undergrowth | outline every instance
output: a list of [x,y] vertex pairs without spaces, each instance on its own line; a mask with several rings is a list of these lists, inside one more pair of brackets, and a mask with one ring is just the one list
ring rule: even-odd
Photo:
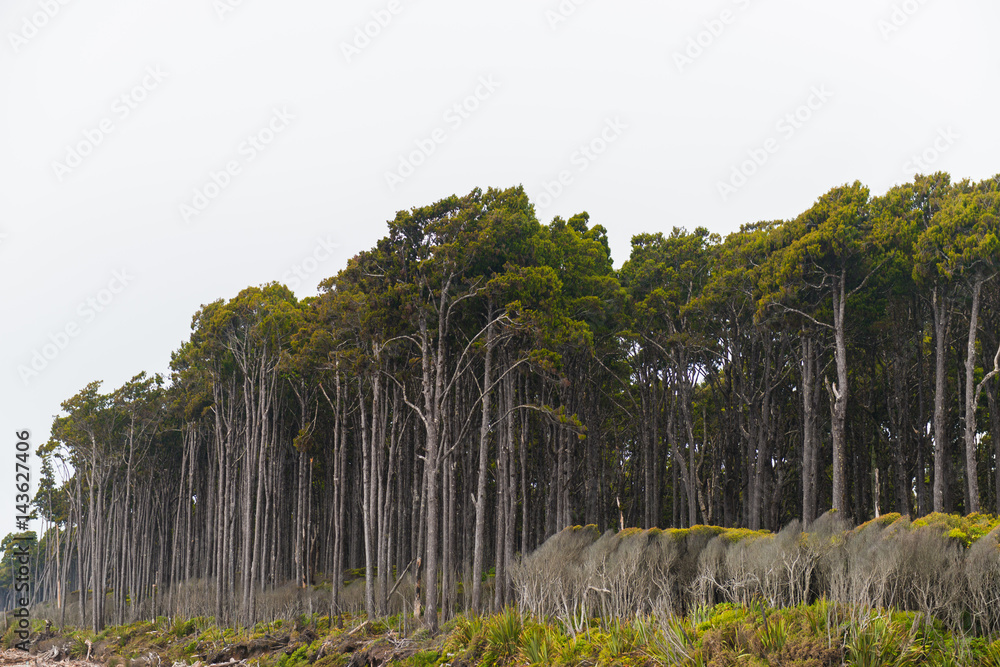
[[[418,667],[453,665],[484,667],[559,665],[721,667],[741,665],[756,667],[857,667],[962,666],[1000,667],[1000,641],[953,633],[942,623],[917,612],[860,609],[821,598],[813,604],[773,609],[760,600],[748,605],[725,603],[697,608],[686,615],[644,615],[629,619],[587,619],[581,628],[570,628],[555,619],[539,619],[510,608],[488,617],[459,615],[435,638],[422,630],[403,638],[398,619],[369,624],[359,615],[342,620],[342,631],[326,617],[301,618],[293,623],[260,624],[250,629],[219,628],[204,618],[168,621],[164,619],[109,628],[97,635],[71,629],[39,642],[38,647],[62,641],[76,658],[85,654],[87,640],[106,653],[97,657],[110,666],[137,667],[172,662],[187,664],[243,660],[254,667],[338,667],[350,664],[385,664]],[[33,630],[40,634],[44,626],[36,620]]]
[[[115,667],[212,664],[235,660],[253,667],[337,667],[350,664],[438,665],[500,667],[507,665],[676,665],[684,667],[769,666],[794,667],[956,665],[1000,667],[1000,518],[983,514],[965,516],[933,514],[913,521],[892,513],[852,529],[828,513],[805,531],[795,522],[778,533],[703,526],[674,530],[629,530],[601,535],[594,526],[566,528],[512,568],[517,605],[490,616],[457,615],[434,637],[406,612],[369,622],[363,614],[301,615],[240,628],[222,627],[211,617],[149,619],[92,633],[71,628],[50,633],[41,619],[32,621],[36,652],[53,651],[61,658],[91,657]],[[17,641],[10,615],[1,646],[12,647]]]

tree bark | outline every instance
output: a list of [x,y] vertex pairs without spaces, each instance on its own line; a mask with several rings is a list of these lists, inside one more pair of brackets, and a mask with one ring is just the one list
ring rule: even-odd
[[965,367],[965,407],[964,430],[967,490],[969,505],[966,509],[968,513],[978,513],[980,509],[980,500],[978,478],[978,463],[976,436],[977,431],[976,418],[977,398],[975,388],[975,371],[976,361],[975,356],[981,291],[984,280],[980,279],[974,282],[972,289],[972,300]]
[[827,379],[827,386],[831,396],[831,431],[833,447],[833,480],[832,499],[833,509],[840,514],[847,511],[846,498],[845,461],[846,457],[846,416],[848,397],[848,379],[845,312],[846,306],[845,290],[846,286],[846,270],[842,270],[832,292],[835,344],[835,354],[837,382],[832,385]]
[[1000,401],[992,384],[987,384],[986,387],[987,398],[989,406],[991,419],[991,434],[994,446],[994,459],[995,463],[994,467],[995,481],[995,505],[997,514],[1000,514]]
[[932,300],[935,336],[935,385],[934,408],[934,469],[933,492],[933,512],[945,512],[946,463],[947,448],[945,414],[946,370],[947,347],[946,342],[950,318],[946,301],[941,293],[943,288],[935,286]]
[[801,340],[801,365],[803,412],[803,448],[802,471],[803,508],[802,512],[804,528],[808,527],[816,519],[817,501],[816,485],[817,481],[818,442],[817,421],[818,367],[815,341],[809,335],[802,335]]
[[496,336],[492,313],[490,308],[490,322],[488,326],[484,365],[481,425],[480,424],[478,462],[479,466],[475,504],[475,534],[472,573],[472,610],[477,613],[482,613],[482,583],[486,514],[486,489],[491,411],[492,367],[492,359]]

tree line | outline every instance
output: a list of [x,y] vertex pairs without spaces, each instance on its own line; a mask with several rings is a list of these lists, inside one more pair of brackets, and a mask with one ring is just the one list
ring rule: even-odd
[[[707,524],[774,530],[796,518],[808,525],[829,508],[858,523],[888,510],[905,514],[1000,511],[1000,288],[1000,182],[958,181],[936,172],[874,197],[859,181],[833,188],[795,219],[750,223],[723,238],[702,228],[638,234],[622,267],[613,267],[606,229],[583,213],[541,224],[523,188],[477,190],[395,215],[384,238],[320,284],[318,296],[301,299],[275,282],[205,305],[193,316],[190,337],[172,354],[170,378],[141,374],[107,394],[94,382],[64,403],[41,454],[44,480],[34,502],[43,523],[37,596],[95,629],[143,615],[184,613],[193,589],[209,599],[217,622],[250,624],[259,618],[262,595],[291,581],[300,591],[330,581],[328,608],[340,611],[345,577],[363,567],[365,609],[371,618],[387,613],[399,577],[418,577],[423,621],[433,630],[462,603],[476,610],[501,607],[515,600],[511,575],[522,557],[570,524],[595,524],[599,529]],[[64,466],[69,481],[56,481],[57,466]]]

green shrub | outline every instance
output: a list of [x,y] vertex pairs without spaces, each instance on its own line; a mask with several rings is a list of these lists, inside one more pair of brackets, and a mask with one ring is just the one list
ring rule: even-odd
[[455,619],[453,628],[445,642],[444,647],[445,651],[451,653],[457,653],[462,651],[473,644],[476,640],[482,636],[483,628],[483,618],[474,615],[469,617],[463,616],[459,616]]
[[431,650],[427,650],[418,652],[406,660],[403,664],[413,667],[426,667],[437,664],[441,656],[440,652]]
[[521,646],[522,618],[519,612],[511,608],[507,608],[487,622],[485,628],[486,647],[483,657],[483,666],[488,667],[505,664],[517,655]]
[[984,667],[1000,667],[1000,640],[985,647],[980,658],[980,664]]
[[283,654],[276,663],[276,667],[304,667],[310,663],[308,656],[308,646],[301,646],[295,650],[290,654]]
[[758,630],[758,638],[765,653],[770,654],[775,654],[780,653],[787,641],[788,632],[786,622],[781,617],[765,621],[764,625]]
[[185,637],[193,633],[197,630],[197,627],[194,619],[184,621],[177,619],[174,623],[170,633],[175,637],[180,638]]
[[315,662],[313,667],[346,667],[349,662],[348,655],[338,653],[336,654],[326,655]]

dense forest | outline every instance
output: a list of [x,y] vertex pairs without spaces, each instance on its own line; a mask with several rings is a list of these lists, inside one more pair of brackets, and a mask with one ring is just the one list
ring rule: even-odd
[[[221,623],[253,623],[267,591],[332,582],[323,594],[327,611],[342,608],[346,573],[364,568],[363,608],[371,618],[388,613],[398,578],[418,575],[423,609],[500,609],[516,597],[512,576],[524,556],[569,525],[594,523],[598,530],[706,525],[776,530],[796,519],[809,526],[828,510],[854,524],[890,512],[916,517],[935,512],[1000,512],[1000,178],[976,183],[936,172],[874,197],[861,182],[835,187],[794,219],[750,223],[722,239],[702,228],[635,235],[628,260],[614,269],[605,228],[585,213],[541,224],[523,188],[478,190],[395,215],[384,238],[320,284],[318,296],[300,299],[280,283],[254,287],[202,307],[193,317],[190,337],[172,354],[170,378],[141,374],[110,392],[93,382],[66,401],[41,454],[44,480],[34,502],[42,522],[36,596],[94,629],[144,616],[210,614]],[[431,612],[424,623],[436,630],[440,617]],[[81,598],[79,590],[110,592]]]

